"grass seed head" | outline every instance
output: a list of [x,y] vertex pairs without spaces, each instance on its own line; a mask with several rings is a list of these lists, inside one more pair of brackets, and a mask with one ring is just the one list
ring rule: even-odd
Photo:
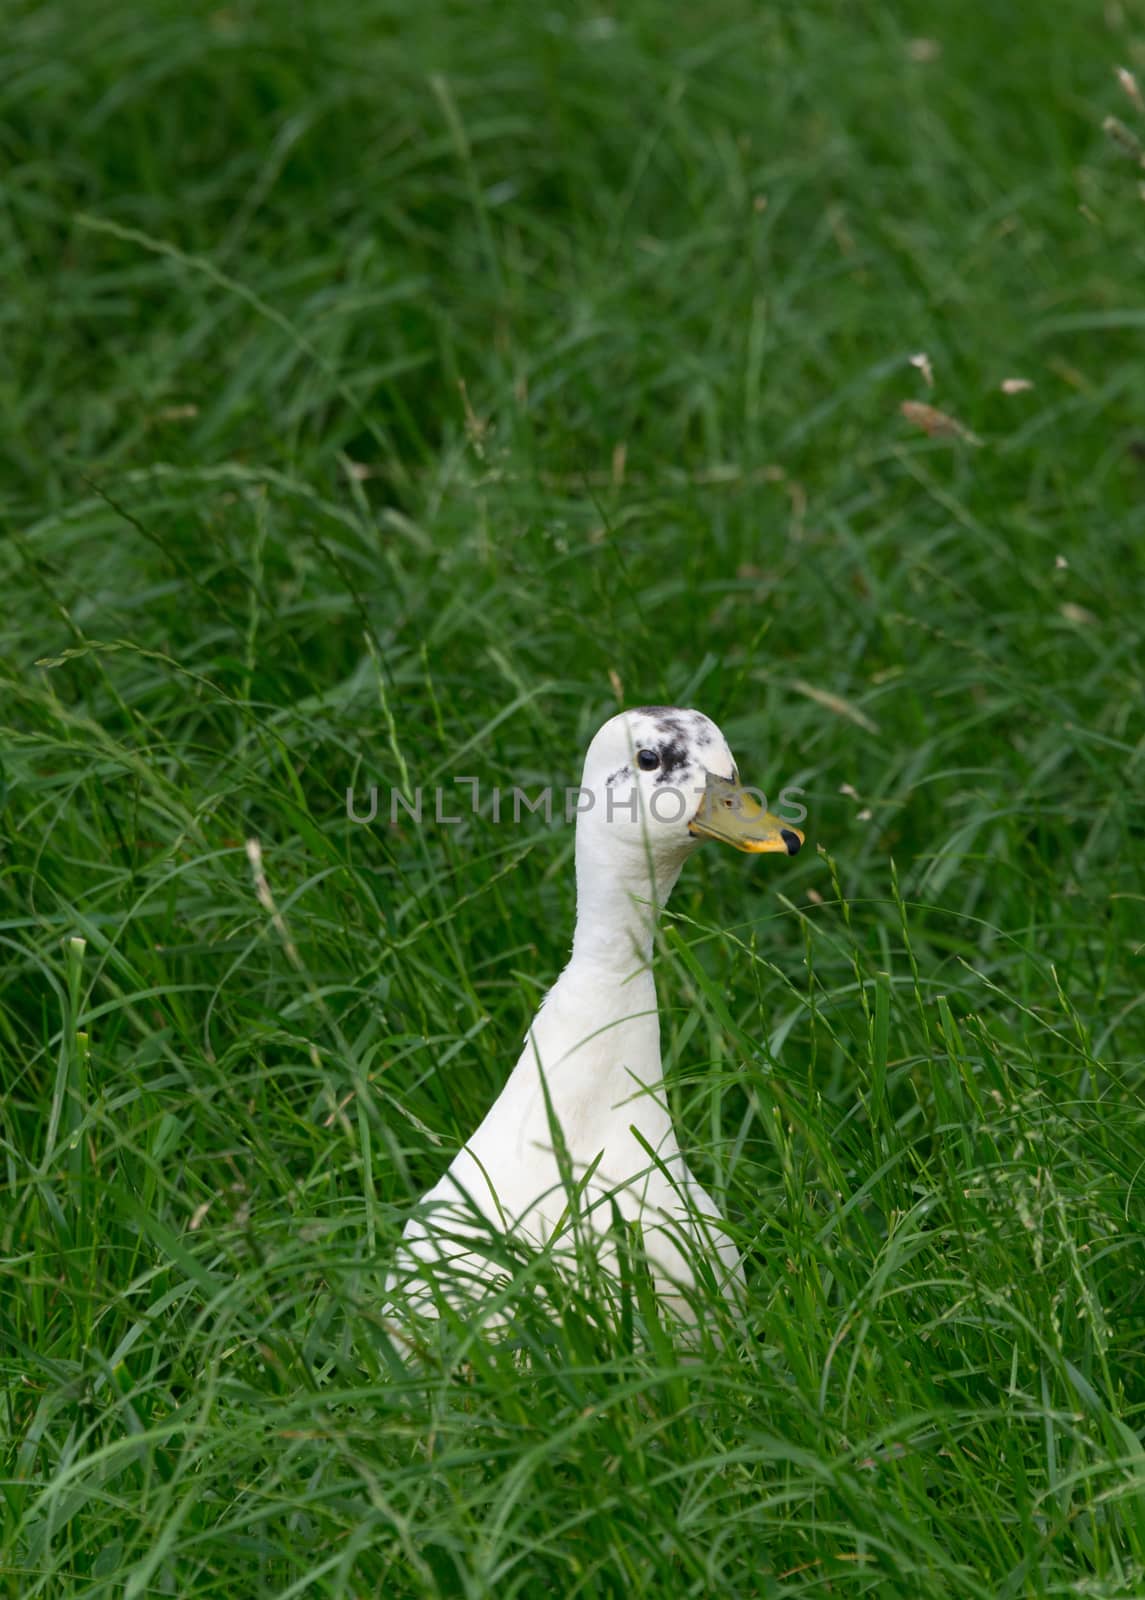
[[909,363],[920,372],[928,388],[932,388],[934,384],[934,377],[932,365],[928,356],[925,352],[919,352],[909,357]]
[[1122,89],[1138,111],[1145,112],[1145,101],[1142,97],[1140,89],[1134,74],[1127,68],[1118,66],[1115,70],[1118,81]]

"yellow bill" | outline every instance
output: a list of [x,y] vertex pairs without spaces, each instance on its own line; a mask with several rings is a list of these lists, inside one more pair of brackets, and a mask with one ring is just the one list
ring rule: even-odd
[[804,833],[765,810],[758,800],[738,782],[708,774],[704,795],[696,814],[689,823],[689,831],[696,836],[715,838],[747,853],[771,852],[795,855],[804,843]]

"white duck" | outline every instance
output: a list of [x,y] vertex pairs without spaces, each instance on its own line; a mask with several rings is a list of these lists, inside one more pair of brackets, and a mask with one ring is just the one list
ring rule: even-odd
[[[740,784],[732,754],[718,726],[690,708],[644,707],[615,716],[598,731],[586,753],[576,830],[577,919],[570,960],[535,1016],[518,1063],[484,1120],[407,1223],[388,1290],[418,1273],[417,1260],[451,1265],[457,1284],[492,1283],[504,1270],[458,1240],[514,1231],[540,1246],[569,1228],[569,1200],[554,1145],[553,1120],[558,1124],[574,1180],[591,1174],[578,1200],[579,1213],[601,1232],[610,1228],[614,1201],[623,1217],[639,1220],[658,1292],[687,1318],[680,1290],[694,1281],[688,1254],[706,1252],[729,1293],[742,1280],[739,1258],[716,1206],[689,1169],[679,1148],[664,1092],[656,995],[651,964],[655,923],[687,858],[705,836],[721,839],[744,851],[797,853],[804,835],[768,812]],[[424,1284],[413,1283],[411,1299],[431,1310]]]

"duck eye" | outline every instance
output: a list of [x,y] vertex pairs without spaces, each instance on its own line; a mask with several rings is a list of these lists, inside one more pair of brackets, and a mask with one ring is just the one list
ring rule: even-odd
[[642,749],[637,754],[637,763],[640,768],[645,771],[655,770],[660,764],[660,757],[655,751],[648,749]]

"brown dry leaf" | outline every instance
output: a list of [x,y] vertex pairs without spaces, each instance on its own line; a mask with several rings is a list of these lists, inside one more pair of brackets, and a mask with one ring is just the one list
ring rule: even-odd
[[624,698],[622,681],[617,671],[613,668],[609,668],[608,673],[609,681],[618,703],[623,704]]
[[1007,395],[1011,395],[1031,390],[1034,386],[1032,381],[1022,377],[1011,377],[1002,380],[1000,387],[1002,392]]
[[877,723],[858,707],[837,694],[810,684],[804,680],[798,679],[793,681],[792,686],[795,690],[831,712],[852,721],[872,734],[876,734],[880,731]]
[[977,445],[982,443],[973,433],[954,417],[927,404],[913,401],[903,401],[900,408],[903,417],[911,424],[932,438],[954,439]]

